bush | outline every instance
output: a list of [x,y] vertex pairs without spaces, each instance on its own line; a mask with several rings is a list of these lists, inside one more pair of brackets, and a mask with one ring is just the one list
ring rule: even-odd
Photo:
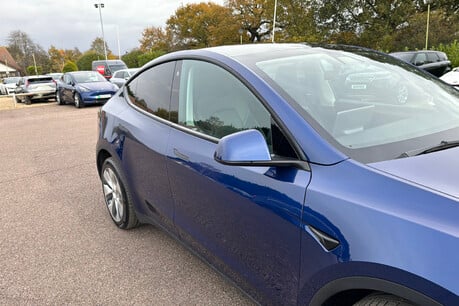
[[64,73],[74,71],[78,71],[78,67],[75,63],[71,61],[67,61],[63,67],[63,68],[62,72]]
[[90,50],[90,51],[85,52],[77,61],[77,65],[80,71],[81,70],[92,70],[92,62],[96,60],[100,60],[104,59],[104,55],[102,55]]
[[38,74],[38,75],[42,74],[42,70],[43,70],[41,66],[37,66],[36,69],[37,67],[37,72],[36,74],[35,67],[36,66],[29,66],[25,69],[27,70],[27,75],[34,75]]
[[138,62],[139,66],[137,67],[140,67],[152,60],[156,58],[165,54],[166,54],[166,52],[158,50],[154,51],[151,51],[149,52],[138,56]]
[[447,54],[448,58],[451,62],[452,63],[452,67],[459,67],[459,42],[456,40],[450,44],[446,45],[441,44],[437,47],[433,47],[432,49],[444,52]]

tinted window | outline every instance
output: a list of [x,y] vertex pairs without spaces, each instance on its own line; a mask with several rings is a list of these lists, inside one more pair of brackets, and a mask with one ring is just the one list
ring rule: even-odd
[[421,65],[427,62],[427,57],[425,53],[420,53],[416,55],[415,59],[414,64],[419,65]]
[[172,83],[175,64],[173,61],[168,63],[162,64],[151,68],[145,71],[134,79],[134,80],[127,85],[127,89],[130,101],[138,107],[148,112],[165,119],[169,119],[169,107]]
[[439,61],[438,55],[436,53],[432,52],[428,53],[427,54],[427,61],[430,63]]
[[295,157],[293,150],[279,128],[274,124],[270,114],[252,92],[241,82],[229,72],[215,65],[206,62],[189,60],[183,62],[180,78],[179,100],[178,123],[193,130],[218,138],[240,131],[250,129],[257,129],[263,133],[272,153],[283,156]]

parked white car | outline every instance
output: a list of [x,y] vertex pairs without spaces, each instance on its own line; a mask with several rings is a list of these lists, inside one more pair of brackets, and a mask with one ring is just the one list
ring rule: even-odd
[[456,68],[440,77],[440,79],[449,84],[453,86],[457,89],[459,90],[459,67],[456,67]]
[[128,69],[122,69],[115,72],[114,72],[113,76],[110,80],[110,82],[111,82],[119,87],[120,87],[125,84],[128,79],[140,69],[138,68],[132,68]]
[[14,93],[17,86],[17,82],[22,78],[20,77],[8,77],[3,80],[3,83],[0,83],[0,94],[5,95],[9,95]]

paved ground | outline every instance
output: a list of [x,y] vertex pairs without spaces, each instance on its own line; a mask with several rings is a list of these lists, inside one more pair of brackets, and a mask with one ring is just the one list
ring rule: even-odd
[[110,219],[103,203],[101,189],[95,167],[96,120],[98,107],[77,109],[72,106],[60,106],[52,103],[44,106],[0,111],[0,305],[74,305],[78,304],[119,305],[251,305],[250,301],[216,272],[204,264],[174,240],[153,226],[145,226],[129,231],[123,231],[116,228]]

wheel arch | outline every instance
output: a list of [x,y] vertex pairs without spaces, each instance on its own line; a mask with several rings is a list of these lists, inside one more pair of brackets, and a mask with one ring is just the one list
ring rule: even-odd
[[97,154],[97,170],[100,178],[102,167],[102,166],[104,162],[107,158],[112,157],[112,153],[111,155],[107,150],[103,149],[101,149]]
[[[354,297],[362,298],[374,292],[381,292],[403,298],[418,305],[425,305],[440,306],[444,304],[443,302],[436,301],[430,297],[420,292],[406,286],[386,280],[372,277],[353,276],[338,279],[331,281],[318,290],[313,296],[309,304],[314,306],[319,305],[349,305],[348,302]],[[438,285],[436,289],[440,290],[441,289]]]

